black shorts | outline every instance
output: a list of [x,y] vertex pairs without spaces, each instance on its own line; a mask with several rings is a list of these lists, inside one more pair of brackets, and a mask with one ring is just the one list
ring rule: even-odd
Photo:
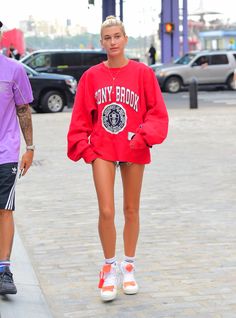
[[132,165],[132,162],[118,161],[114,161],[114,165],[115,164],[117,168],[121,166],[121,165],[125,165],[130,166]]
[[7,210],[15,210],[15,186],[16,184],[18,167],[18,163],[7,163],[5,164],[0,164],[0,209]]

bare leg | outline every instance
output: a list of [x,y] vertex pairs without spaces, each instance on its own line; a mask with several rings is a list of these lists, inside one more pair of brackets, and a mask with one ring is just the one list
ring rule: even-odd
[[97,194],[99,209],[99,219],[98,226],[99,234],[105,258],[111,258],[115,256],[116,238],[116,232],[114,220],[115,212],[114,196],[114,192],[115,172],[116,168],[114,163],[110,161],[106,161],[98,158],[93,163],[93,174],[94,182]]
[[14,233],[14,223],[12,211],[6,210],[0,210],[0,260],[9,260],[10,258],[12,248]]
[[139,212],[140,198],[142,183],[144,169],[145,165],[135,164],[128,165],[124,163],[120,167],[123,185],[124,195],[124,212],[125,222],[123,235],[124,241],[124,249],[125,255],[131,257],[135,256],[136,247],[139,233]]

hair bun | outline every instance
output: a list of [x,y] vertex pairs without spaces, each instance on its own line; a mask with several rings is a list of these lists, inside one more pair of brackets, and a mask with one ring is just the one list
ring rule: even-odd
[[122,21],[118,18],[113,15],[109,15],[109,17],[108,15],[104,21],[101,26],[101,30],[100,33],[102,37],[102,33],[103,29],[107,27],[118,26],[121,28],[122,33],[123,33],[125,37],[126,35],[126,34],[124,26]]
[[110,15],[106,17],[106,20],[115,19],[116,19],[116,17],[112,15]]

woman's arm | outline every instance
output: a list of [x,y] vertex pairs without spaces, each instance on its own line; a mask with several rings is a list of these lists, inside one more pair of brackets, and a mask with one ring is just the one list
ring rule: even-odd
[[85,72],[80,80],[75,99],[71,120],[67,137],[68,143],[68,149],[67,153],[69,158],[74,161],[79,161],[82,157],[86,163],[90,163],[98,157],[93,151],[89,143],[88,138],[92,131],[93,127],[92,118],[92,114],[95,109],[94,101],[94,97],[87,87],[86,82],[86,75]]
[[151,147],[156,144],[159,144],[163,142],[167,136],[168,128],[168,115],[167,111],[162,95],[161,91],[154,73],[152,69],[147,69],[145,73],[144,84],[145,96],[147,111],[145,116],[144,121],[138,128],[135,135],[130,144],[131,148],[139,148],[147,146]]

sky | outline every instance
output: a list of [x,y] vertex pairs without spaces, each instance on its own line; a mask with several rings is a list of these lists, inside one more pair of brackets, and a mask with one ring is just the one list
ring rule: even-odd
[[[12,10],[13,2],[11,1],[5,1],[1,9],[0,20],[6,25],[8,29],[19,27],[19,20],[26,20],[31,15],[37,19],[53,21],[57,20],[65,24],[67,19],[71,19],[72,24],[78,23],[86,27],[90,33],[99,33],[101,21],[102,21],[102,0],[95,0],[95,6],[88,6],[88,0],[68,0],[67,2],[56,0],[42,0],[38,1],[32,0],[22,0],[20,1],[14,1],[14,10]],[[161,9],[161,0],[124,0],[124,22],[127,34],[131,36],[141,36],[153,34],[157,30],[159,21],[158,17]],[[188,0],[188,12],[191,13],[198,9],[202,1],[204,9],[209,10],[217,11],[222,13],[222,15],[216,16],[211,15],[206,18],[213,19],[217,17],[221,18],[225,20],[236,21],[236,17],[235,12],[232,8],[232,0],[217,1],[217,5],[215,0]],[[179,0],[180,6],[182,8],[182,0]]]

